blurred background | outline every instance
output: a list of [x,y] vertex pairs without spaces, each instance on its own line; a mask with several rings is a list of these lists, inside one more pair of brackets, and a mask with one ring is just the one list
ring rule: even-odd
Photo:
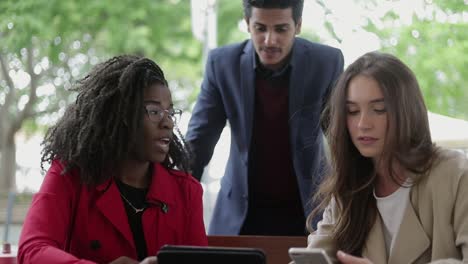
[[[76,95],[68,89],[94,65],[113,56],[125,53],[139,54],[155,60],[165,71],[176,105],[184,110],[181,132],[185,133],[190,113],[199,91],[207,52],[218,46],[243,40],[249,37],[243,17],[241,0],[122,0],[118,1],[68,0],[0,0],[0,233],[2,240],[17,244],[21,226],[32,196],[40,187],[44,174],[40,167],[41,140],[47,128],[56,121]],[[340,48],[343,52],[346,66],[368,51],[379,50],[392,53],[400,58],[413,69],[420,83],[428,108],[433,139],[441,145],[468,153],[468,0],[305,0],[301,37]],[[212,161],[205,171],[202,183],[204,188],[205,221],[208,226],[221,178],[223,174],[230,142],[229,129],[225,129],[215,151]]]

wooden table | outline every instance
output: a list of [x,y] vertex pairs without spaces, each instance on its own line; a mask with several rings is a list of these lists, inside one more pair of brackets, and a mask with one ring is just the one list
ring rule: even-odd
[[283,236],[208,236],[208,240],[209,246],[236,247],[259,248],[266,254],[267,264],[288,264],[291,260],[288,254],[288,249],[291,247],[307,247],[307,237]]

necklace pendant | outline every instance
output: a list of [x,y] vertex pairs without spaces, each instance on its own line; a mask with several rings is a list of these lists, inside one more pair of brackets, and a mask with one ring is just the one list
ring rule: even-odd
[[137,214],[144,211],[145,210],[144,206],[143,208],[134,208],[136,214]]
[[133,205],[121,192],[120,194],[123,199],[135,212],[135,214],[137,214],[144,211],[146,208],[146,206],[144,206],[141,208],[137,208],[134,206]]

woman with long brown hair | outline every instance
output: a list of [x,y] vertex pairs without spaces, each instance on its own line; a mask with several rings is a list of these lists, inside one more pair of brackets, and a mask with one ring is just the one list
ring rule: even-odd
[[308,248],[324,248],[330,257],[343,263],[425,263],[442,259],[456,262],[468,259],[468,162],[464,154],[439,148],[432,142],[428,121],[427,110],[417,81],[411,70],[393,55],[372,52],[364,55],[348,67],[341,76],[331,96],[326,117],[330,122],[327,133],[331,154],[331,169],[314,198],[320,203],[308,219],[323,211],[323,219],[309,237]]

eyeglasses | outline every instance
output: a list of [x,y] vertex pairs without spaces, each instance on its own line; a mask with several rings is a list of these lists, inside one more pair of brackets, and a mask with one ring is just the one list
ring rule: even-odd
[[166,114],[173,123],[176,124],[180,120],[182,112],[182,110],[178,109],[171,109],[165,110],[167,109],[161,109],[156,106],[153,106],[149,105],[144,107],[146,112],[148,116],[151,121],[157,123],[161,122]]

